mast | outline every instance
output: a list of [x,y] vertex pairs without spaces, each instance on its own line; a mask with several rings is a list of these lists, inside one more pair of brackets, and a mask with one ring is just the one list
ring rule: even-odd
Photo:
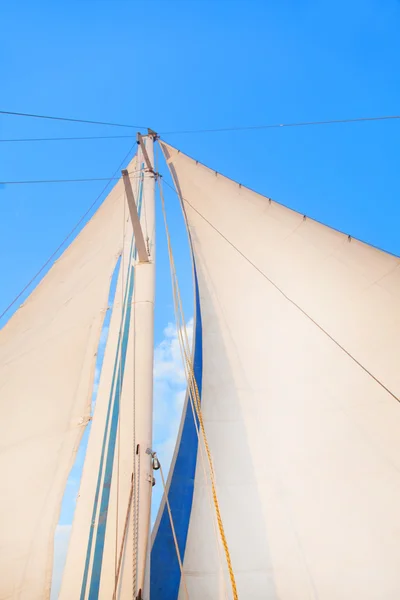
[[154,158],[154,132],[149,130],[148,135],[143,137],[138,133],[138,142],[142,150],[144,161],[143,202],[144,219],[142,221],[144,237],[149,261],[141,261],[139,257],[135,267],[134,330],[134,373],[135,383],[134,392],[136,407],[135,423],[136,439],[136,471],[139,491],[136,508],[138,537],[137,544],[137,598],[149,599],[150,524],[151,501],[153,480],[151,451],[152,447],[153,391],[154,306],[155,286],[155,187]]

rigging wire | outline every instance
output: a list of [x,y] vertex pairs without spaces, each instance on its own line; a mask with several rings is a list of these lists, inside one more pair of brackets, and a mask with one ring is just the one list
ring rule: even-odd
[[55,257],[93,209],[109,186],[112,180],[114,180],[116,175],[129,157],[136,146],[136,142],[129,150],[122,160],[111,178],[109,178],[106,184],[86,211],[57,247],[23,288],[14,298],[2,312],[0,315],[0,319],[2,319],[24,293],[32,284]]
[[[341,350],[352,360],[383,389],[394,399],[400,403],[400,398],[385,385],[378,377],[374,375],[347,350],[325,329],[298,304],[291,298],[265,273],[254,263],[232,242],[216,227],[190,203],[187,199],[182,196],[181,199],[189,206],[241,256],[244,259],[268,281],[282,296],[296,308],[336,345]],[[176,189],[166,181],[164,183],[169,187],[180,197]]]
[[[66,183],[93,182],[96,181],[105,181],[109,182],[121,179],[120,177],[112,176],[113,177],[97,178],[85,178],[71,179],[39,180],[26,180],[4,181],[0,181],[0,185],[14,185],[37,184],[43,184]],[[138,170],[128,173],[131,175]],[[131,180],[139,176],[134,177],[130,177]]]
[[32,118],[51,120],[71,122],[87,124],[100,125],[129,128],[139,129],[143,128],[142,126],[129,124],[125,124],[110,122],[99,121],[82,119],[65,117],[50,115],[46,115],[27,113],[10,111],[0,110],[0,114],[10,116],[16,116]]
[[344,119],[317,121],[311,121],[275,124],[269,124],[254,126],[246,126],[236,127],[218,128],[191,130],[182,130],[159,132],[160,135],[185,134],[205,133],[228,132],[240,131],[257,130],[288,127],[299,127],[319,125],[342,124],[361,122],[365,122],[389,120],[393,120],[400,119],[400,115],[383,115],[385,116],[352,118]]
[[[252,126],[234,126],[230,127],[164,131],[158,132],[162,135],[178,135],[204,133],[213,133],[243,131],[259,130],[277,128],[285,128],[324,125],[358,123],[394,120],[400,119],[400,115],[378,115],[380,116],[363,117],[323,120],[265,124]],[[65,117],[16,112],[0,110],[0,114],[7,115],[72,122],[136,129],[137,130],[148,128],[138,125],[70,118]],[[0,143],[11,142],[33,142],[56,141],[79,140],[128,138],[133,136],[125,135],[127,136],[85,136],[63,137],[27,138],[18,138],[0,139]]]
[[10,138],[0,139],[0,143],[26,142],[35,142],[58,141],[66,141],[87,140],[110,139],[120,139],[135,138],[135,135],[106,135],[102,136],[89,136],[57,137],[30,138]]

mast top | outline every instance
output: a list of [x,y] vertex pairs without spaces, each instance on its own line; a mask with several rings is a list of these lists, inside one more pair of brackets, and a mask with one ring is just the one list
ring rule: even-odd
[[137,132],[137,142],[141,148],[144,160],[146,164],[147,171],[153,174],[156,179],[158,175],[154,170],[153,166],[151,163],[143,138],[148,137],[154,142],[159,137],[156,132],[149,128],[148,130],[148,134],[144,136],[139,132]]
[[148,131],[147,135],[150,137],[152,137],[155,142],[160,137],[155,131],[150,128],[148,128],[147,131]]

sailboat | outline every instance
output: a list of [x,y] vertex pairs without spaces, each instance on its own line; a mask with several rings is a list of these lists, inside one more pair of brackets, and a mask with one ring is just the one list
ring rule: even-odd
[[[91,427],[59,600],[238,600],[397,600],[400,596],[400,259],[278,204],[211,169],[174,148],[151,131],[138,136],[137,153],[98,210],[0,332],[1,471],[0,600],[43,600],[50,596],[54,536],[66,483],[85,429]],[[186,399],[169,474],[165,476],[152,438],[155,269],[155,190],[158,185],[166,227],[177,330],[187,384]],[[159,143],[182,208],[192,255],[195,317],[193,343],[188,338],[168,225],[168,208],[163,198],[163,181],[154,164],[154,144]],[[118,265],[115,295],[95,409],[90,410],[96,360],[111,280]],[[163,497],[152,532],[149,515],[156,471],[162,472]]]

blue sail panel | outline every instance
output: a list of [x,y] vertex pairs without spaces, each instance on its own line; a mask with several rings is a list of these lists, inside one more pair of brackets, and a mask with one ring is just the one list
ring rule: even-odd
[[[168,496],[180,554],[183,562],[186,545],[192,506],[198,447],[198,435],[189,397],[184,410],[180,439],[178,441],[178,448],[168,491]],[[164,503],[163,509],[151,551],[151,567],[150,578],[151,600],[177,600],[179,592],[181,574],[167,508]],[[195,301],[195,341],[193,370],[201,399],[202,381],[202,324],[198,285],[196,270],[194,265]]]

